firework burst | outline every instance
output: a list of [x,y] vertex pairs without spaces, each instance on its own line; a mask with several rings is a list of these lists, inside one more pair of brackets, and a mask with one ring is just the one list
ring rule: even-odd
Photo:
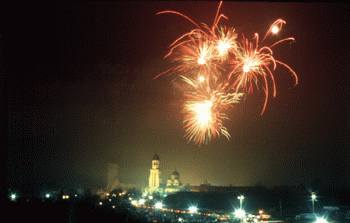
[[[259,47],[259,36],[256,32],[253,41],[250,41],[243,37],[242,42],[237,49],[235,56],[231,61],[233,68],[229,75],[229,79],[233,82],[232,88],[239,92],[241,91],[249,93],[253,93],[254,85],[257,89],[260,85],[260,89],[262,89],[265,95],[264,102],[261,112],[262,115],[265,110],[269,96],[269,86],[268,81],[270,80],[272,87],[272,93],[273,97],[276,97],[276,84],[273,71],[274,72],[276,69],[278,63],[287,69],[293,77],[295,81],[295,86],[298,82],[298,78],[295,72],[286,64],[274,58],[273,54],[272,47],[283,42],[295,40],[291,37],[280,40],[268,46]],[[275,24],[270,27],[277,27]]]
[[227,113],[234,105],[242,101],[244,95],[252,94],[257,90],[262,90],[264,94],[264,100],[261,112],[261,116],[266,108],[271,89],[273,98],[277,93],[274,73],[278,65],[284,67],[294,79],[295,85],[298,84],[298,77],[294,70],[287,64],[275,58],[273,54],[273,47],[285,42],[294,41],[293,37],[284,38],[270,44],[265,43],[274,35],[278,35],[286,23],[283,19],[278,19],[269,26],[261,42],[256,32],[251,40],[243,36],[239,39],[235,29],[221,24],[222,19],[228,20],[227,16],[221,13],[222,0],[218,6],[212,25],[197,22],[188,16],[180,12],[169,10],[158,12],[157,15],[170,14],[182,17],[194,26],[190,31],[180,36],[169,45],[169,49],[164,58],[169,60],[174,64],[171,68],[159,74],[155,78],[165,75],[178,75],[184,94],[184,106],[183,104],[185,136],[188,140],[200,144],[208,143],[212,139],[222,135],[229,139],[230,135],[228,129],[224,126],[224,122],[229,119]]
[[229,139],[230,135],[227,129],[224,125],[224,121],[229,119],[225,112],[235,104],[239,103],[243,95],[242,93],[223,93],[222,89],[211,89],[202,82],[198,80],[192,80],[183,76],[182,77],[183,81],[193,90],[188,89],[185,94],[185,101],[183,110],[184,114],[184,118],[185,136],[189,141],[193,141],[198,144],[208,143],[211,139],[222,135]]

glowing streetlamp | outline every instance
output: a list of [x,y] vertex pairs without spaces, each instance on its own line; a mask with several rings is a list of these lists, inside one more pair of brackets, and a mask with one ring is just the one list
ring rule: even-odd
[[197,213],[198,212],[198,208],[195,206],[190,206],[188,209],[191,214]]
[[315,201],[317,201],[317,196],[315,192],[312,192],[311,194],[312,208],[313,213],[315,213]]
[[138,204],[140,205],[144,205],[146,201],[144,198],[142,198],[138,200]]
[[11,201],[15,201],[17,197],[18,196],[14,193],[13,192],[10,196]]
[[45,198],[49,199],[51,196],[51,194],[50,193],[46,193],[45,196]]
[[314,223],[329,223],[327,219],[323,217],[317,217]]
[[163,207],[163,203],[161,201],[157,201],[159,202],[156,202],[154,206],[156,210],[157,209],[162,209]]
[[238,196],[237,198],[240,202],[240,209],[242,209],[242,206],[243,200],[246,198],[242,195]]
[[138,202],[135,200],[131,200],[131,204],[134,206],[137,206]]
[[237,209],[234,211],[234,216],[237,218],[242,220],[245,216],[246,214],[245,210],[241,208]]

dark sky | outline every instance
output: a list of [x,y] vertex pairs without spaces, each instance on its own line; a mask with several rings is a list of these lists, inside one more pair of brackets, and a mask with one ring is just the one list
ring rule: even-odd
[[318,178],[325,184],[349,184],[350,158],[349,141],[349,82],[350,68],[349,27],[349,6],[344,4],[262,3],[244,3],[224,2],[223,11],[231,20],[227,23],[234,26],[238,32],[250,36],[255,32],[263,33],[276,18],[283,18],[288,22],[283,31],[284,36],[293,35],[297,42],[279,47],[275,52],[275,56],[291,65],[299,75],[300,83],[296,88],[292,88],[292,78],[282,69],[277,69],[276,76],[278,97],[270,102],[264,116],[259,116],[262,100],[252,99],[236,107],[230,114],[231,121],[227,124],[233,138],[228,142],[223,138],[201,147],[186,143],[183,136],[180,93],[173,89],[170,78],[152,80],[153,76],[168,68],[171,64],[162,59],[169,45],[176,37],[192,28],[185,20],[171,15],[155,16],[156,12],[165,9],[179,10],[200,21],[211,23],[216,10],[216,2],[178,2],[87,3],[82,5],[11,5],[3,7],[2,20],[6,25],[6,29],[1,35],[2,56],[7,76],[8,104],[8,163],[9,181],[11,185],[29,187],[75,186],[90,187],[105,184],[106,163],[115,162],[119,163],[121,182],[146,186],[152,156],[156,152],[160,155],[163,180],[175,168],[180,172],[183,183],[198,184],[207,179],[210,183],[220,185],[253,185],[257,183],[268,185],[309,183]]

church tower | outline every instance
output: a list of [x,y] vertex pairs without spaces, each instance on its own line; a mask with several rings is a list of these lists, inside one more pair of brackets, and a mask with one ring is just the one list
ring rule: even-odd
[[159,168],[160,160],[158,155],[156,153],[153,157],[152,162],[152,166],[150,170],[149,183],[149,190],[150,192],[154,192],[154,191],[158,190],[158,189],[160,185],[160,172]]

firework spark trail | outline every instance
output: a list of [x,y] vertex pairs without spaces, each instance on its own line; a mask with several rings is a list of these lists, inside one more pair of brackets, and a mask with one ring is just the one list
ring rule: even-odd
[[232,106],[240,102],[243,95],[242,93],[223,93],[221,89],[213,89],[209,88],[204,84],[198,80],[193,80],[183,76],[180,76],[191,90],[187,90],[185,94],[184,115],[185,138],[198,144],[208,143],[210,139],[222,135],[229,139],[230,135],[223,122],[228,119],[227,115],[224,113]]
[[223,4],[221,0],[218,5],[212,25],[204,23],[199,23],[190,17],[180,12],[172,10],[167,10],[156,13],[156,15],[171,14],[182,17],[195,27],[178,37],[169,45],[169,49],[164,58],[170,60],[174,65],[167,70],[159,74],[155,78],[165,75],[178,75],[184,91],[184,118],[185,138],[198,144],[208,143],[212,139],[222,135],[229,139],[230,135],[228,130],[224,125],[224,121],[229,119],[226,113],[236,104],[240,103],[245,95],[253,94],[256,90],[261,90],[264,95],[261,116],[266,109],[272,87],[272,97],[276,97],[277,91],[274,73],[278,65],[285,68],[294,79],[296,86],[298,82],[298,77],[295,71],[287,64],[275,58],[272,48],[287,42],[294,41],[293,37],[284,38],[268,44],[269,37],[278,35],[286,23],[283,19],[278,19],[270,25],[261,41],[257,32],[252,39],[245,38],[243,34],[240,40],[234,28],[220,24],[223,19],[229,20],[221,11]]
[[[273,71],[275,71],[278,63],[279,64],[286,68],[295,79],[295,85],[299,84],[298,83],[298,78],[295,72],[286,64],[274,58],[272,48],[273,47],[284,42],[290,41],[294,41],[294,38],[291,37],[280,40],[268,46],[259,47],[259,36],[256,32],[253,41],[243,38],[242,43],[238,48],[235,55],[236,57],[232,59],[233,68],[228,77],[231,79],[233,78],[233,84],[232,88],[237,90],[236,92],[242,91],[247,92],[247,88],[251,94],[255,85],[257,88],[259,84],[260,85],[265,95],[263,106],[261,111],[261,115],[264,113],[267,103],[269,97],[269,93],[268,78],[271,82],[273,91],[272,95],[276,98],[276,85],[274,76]],[[276,26],[275,24],[270,27]],[[265,34],[268,35],[269,31]]]

